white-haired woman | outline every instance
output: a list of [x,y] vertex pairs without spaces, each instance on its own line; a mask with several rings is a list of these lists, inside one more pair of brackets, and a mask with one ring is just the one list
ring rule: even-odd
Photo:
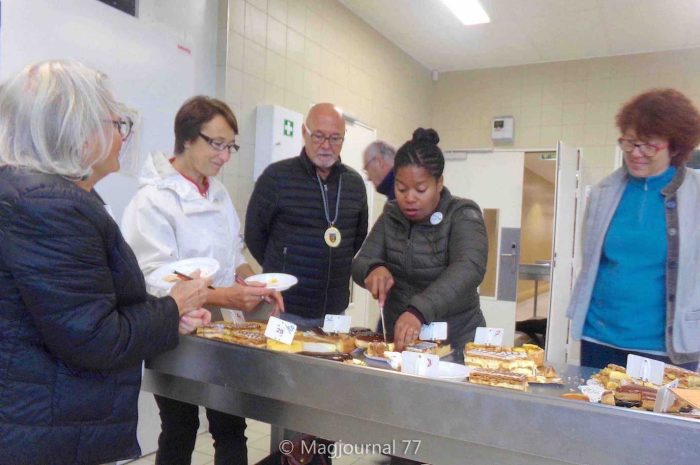
[[131,120],[106,87],[106,76],[77,62],[49,61],[28,66],[0,86],[0,440],[1,462],[15,465],[32,464],[97,464],[135,457],[141,454],[136,440],[137,406],[142,360],[175,347],[179,333],[187,333],[210,319],[207,311],[200,308],[207,295],[208,280],[198,279],[177,284],[169,296],[157,299],[147,294],[144,280],[135,257],[93,188],[96,182],[119,168],[119,152],[131,133]]

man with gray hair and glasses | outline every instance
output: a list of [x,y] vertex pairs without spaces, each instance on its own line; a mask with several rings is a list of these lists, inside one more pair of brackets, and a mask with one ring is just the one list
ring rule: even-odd
[[369,180],[374,184],[377,191],[385,196],[390,200],[395,199],[394,186],[394,163],[395,151],[394,147],[383,141],[377,140],[368,145],[363,154],[363,168]]

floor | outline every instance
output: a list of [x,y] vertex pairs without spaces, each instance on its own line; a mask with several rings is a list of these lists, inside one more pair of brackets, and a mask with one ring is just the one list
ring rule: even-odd
[[[248,439],[248,463],[252,465],[261,460],[269,454],[270,430],[270,425],[268,424],[249,419],[247,421],[248,426],[246,431],[246,435]],[[192,458],[191,465],[214,465],[214,451],[211,435],[207,432],[203,432],[198,436]],[[344,455],[338,458],[332,458],[333,465],[374,465],[387,463],[387,458],[380,455]],[[137,460],[128,463],[130,465],[153,465],[155,462],[155,453],[141,457]]]
[[[518,302],[516,308],[516,321],[520,321],[533,318],[534,310],[534,297],[520,302]],[[550,295],[549,291],[538,293],[536,318],[546,318],[548,314]]]

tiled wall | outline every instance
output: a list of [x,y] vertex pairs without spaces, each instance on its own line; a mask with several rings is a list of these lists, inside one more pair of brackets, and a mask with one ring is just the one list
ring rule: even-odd
[[239,120],[241,149],[234,160],[227,165],[222,177],[231,194],[242,221],[253,186],[252,178],[255,134],[255,109],[258,104],[277,104],[304,114],[313,102],[331,101],[361,121],[377,129],[380,138],[399,144],[408,139],[416,127],[432,122],[430,98],[432,94],[433,83],[427,70],[334,0],[221,0],[219,17],[218,96],[223,97],[233,108]]
[[507,147],[525,148],[553,148],[559,139],[572,145],[582,147],[584,152],[583,182],[587,184],[595,183],[611,171],[614,164],[615,142],[619,135],[613,120],[621,105],[628,99],[638,93],[653,87],[674,87],[687,95],[700,106],[700,48],[677,51],[491,69],[445,73],[439,76],[433,97],[433,125],[441,133],[444,148],[477,148],[493,146],[490,136],[491,117],[511,114],[515,119],[515,141]]

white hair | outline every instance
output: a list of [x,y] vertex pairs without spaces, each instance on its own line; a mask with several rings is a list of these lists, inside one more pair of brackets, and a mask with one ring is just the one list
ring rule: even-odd
[[380,140],[376,140],[368,145],[365,150],[366,158],[367,156],[368,161],[375,158],[379,156],[383,157],[390,165],[393,165],[396,152],[393,146],[385,142]]
[[0,166],[23,167],[46,173],[60,175],[73,179],[86,178],[91,172],[91,167],[106,158],[112,146],[114,130],[112,122],[115,116],[123,114],[124,108],[114,100],[108,88],[106,75],[75,61],[45,61],[30,65],[0,85]]

